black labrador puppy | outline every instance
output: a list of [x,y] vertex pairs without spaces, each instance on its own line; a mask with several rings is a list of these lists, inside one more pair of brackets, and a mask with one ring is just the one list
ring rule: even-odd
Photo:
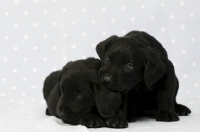
[[103,119],[100,115],[107,117],[113,115],[117,109],[119,109],[121,102],[121,93],[109,90],[102,86],[99,82],[98,75],[98,71],[100,67],[100,59],[89,58],[85,60],[79,60],[72,62],[67,63],[62,70],[51,73],[45,80],[43,90],[43,94],[47,104],[46,114],[55,116],[62,119],[64,123],[75,124],[79,124],[84,125],[87,127],[94,128],[101,127],[105,126]]
[[[155,38],[144,32],[137,31],[133,31],[122,37],[113,36],[101,42],[97,45],[96,50],[102,62],[101,67],[99,71],[99,76],[101,81],[106,88],[122,92],[124,96],[125,102],[128,97],[128,106],[121,107],[122,111],[126,112],[126,107],[128,107],[128,113],[127,118],[131,121],[135,121],[136,113],[140,115],[146,112],[151,113],[156,113],[156,121],[178,121],[179,119],[178,115],[187,115],[191,113],[190,109],[183,105],[176,103],[176,97],[179,86],[178,80],[175,74],[174,66],[168,58],[166,50],[163,47]],[[126,118],[126,113],[122,113],[123,117],[121,118]],[[113,125],[112,123],[106,125]]]

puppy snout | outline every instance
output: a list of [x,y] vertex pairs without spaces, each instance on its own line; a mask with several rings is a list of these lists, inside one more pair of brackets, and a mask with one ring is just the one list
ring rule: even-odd
[[112,81],[112,77],[107,75],[108,76],[104,76],[102,79],[103,83],[106,85],[110,85]]
[[71,111],[69,109],[65,109],[63,110],[58,110],[57,113],[61,118],[66,118],[67,117],[67,113]]

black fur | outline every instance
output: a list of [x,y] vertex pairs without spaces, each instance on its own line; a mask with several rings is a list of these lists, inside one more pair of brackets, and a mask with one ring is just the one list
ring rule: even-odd
[[62,70],[51,73],[45,80],[43,90],[43,94],[45,99],[47,103],[46,115],[52,115],[62,119],[65,123],[86,125],[84,126],[88,127],[93,128],[105,126],[103,119],[100,115],[102,115],[105,117],[109,117],[115,114],[117,112],[114,110],[118,110],[121,104],[121,94],[118,92],[109,90],[102,86],[99,82],[98,75],[98,71],[100,67],[100,60],[92,58],[89,58],[85,60],[79,60],[72,62],[67,63]]
[[[124,103],[121,111],[125,111],[123,115],[127,115],[126,114],[125,108],[128,107],[127,117],[129,121],[136,121],[136,113],[139,115],[143,115],[146,113],[152,114],[156,114],[156,121],[178,121],[179,119],[178,115],[187,115],[191,113],[190,109],[183,105],[177,104],[176,100],[176,96],[178,91],[178,80],[175,74],[174,66],[168,58],[166,50],[163,47],[155,38],[144,32],[137,31],[133,31],[122,37],[113,36],[101,42],[97,45],[96,50],[102,62],[101,67],[99,71],[99,76],[101,81],[106,88],[122,92],[128,96],[128,105],[127,107]],[[125,116],[121,118],[126,118]]]

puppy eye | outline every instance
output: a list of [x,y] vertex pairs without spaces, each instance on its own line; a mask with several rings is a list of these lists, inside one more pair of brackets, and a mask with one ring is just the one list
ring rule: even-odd
[[125,65],[125,69],[128,71],[134,70],[133,69],[133,65],[130,63],[129,63]]
[[106,54],[105,58],[105,62],[109,62],[109,58]]
[[83,96],[81,94],[77,94],[76,96],[75,94],[75,99],[83,99]]

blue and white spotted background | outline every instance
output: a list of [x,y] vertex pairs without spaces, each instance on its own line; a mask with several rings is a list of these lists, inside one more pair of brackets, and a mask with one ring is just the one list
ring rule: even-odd
[[[157,132],[199,132],[200,130],[200,64],[200,24],[199,26],[200,19],[199,0],[109,0],[16,0],[1,0],[0,3],[0,94],[0,132],[23,132],[27,131],[38,132],[54,132],[58,131],[73,132],[103,132],[114,132],[118,131],[125,132],[138,132],[142,131]],[[97,129],[88,129],[82,126],[73,126],[63,123],[54,117],[45,116],[45,111],[46,105],[42,95],[42,90],[44,78],[51,72],[59,69],[70,60],[82,59],[92,56],[97,57],[95,50],[95,46],[101,41],[114,34],[121,36],[132,30],[142,30],[146,31],[158,39],[168,51],[169,57],[175,65],[176,73],[180,82],[180,88],[177,101],[188,106],[192,109],[192,114],[187,117],[180,117],[180,121],[169,123],[157,122],[153,119],[147,118],[139,118],[137,122],[129,124],[129,128],[120,130],[103,128]]]

